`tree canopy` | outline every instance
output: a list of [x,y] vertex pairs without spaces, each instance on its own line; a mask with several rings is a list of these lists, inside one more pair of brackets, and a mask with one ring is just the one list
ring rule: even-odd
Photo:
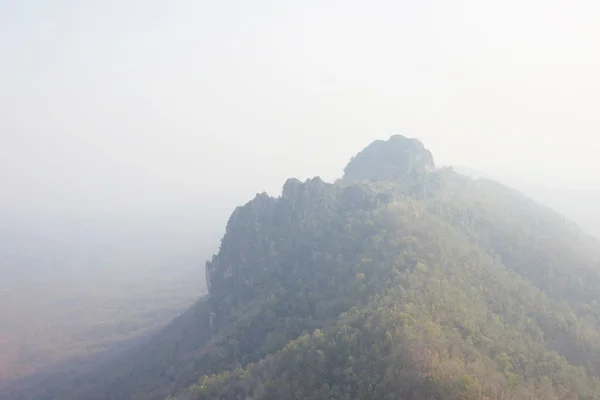
[[371,144],[348,164],[344,178],[332,184],[315,177],[304,182],[289,178],[279,198],[261,194],[232,213],[218,253],[205,264],[209,293],[184,320],[176,321],[154,340],[130,358],[135,361],[99,383],[77,393],[88,398],[236,399],[464,399],[469,400],[600,399],[600,278],[598,266],[599,244],[557,213],[494,181],[468,179],[449,168],[435,170],[431,153],[417,140],[397,136]]

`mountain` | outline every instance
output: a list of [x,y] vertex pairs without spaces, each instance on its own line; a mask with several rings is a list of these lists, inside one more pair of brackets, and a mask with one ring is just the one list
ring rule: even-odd
[[554,178],[550,179],[536,179],[523,174],[505,173],[499,176],[492,177],[488,174],[467,167],[453,165],[452,170],[473,179],[495,179],[517,189],[533,199],[552,208],[578,224],[582,229],[600,239],[600,191],[596,182],[590,181],[575,184]]
[[600,399],[600,245],[562,215],[495,181],[467,177],[449,168],[435,168],[433,157],[420,141],[397,135],[386,141],[374,142],[350,161],[341,180],[330,184],[318,178],[286,181],[278,198],[262,193],[232,213],[218,253],[205,264],[209,294],[155,336],[115,360],[76,378],[64,377],[62,383],[32,391],[21,398],[150,399],[409,399],[526,400],[543,399]]

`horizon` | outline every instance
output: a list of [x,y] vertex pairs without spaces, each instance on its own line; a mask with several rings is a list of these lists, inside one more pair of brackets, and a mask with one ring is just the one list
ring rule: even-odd
[[505,2],[491,5],[466,0],[450,5],[438,0],[428,4],[398,3],[393,1],[329,3],[247,2],[208,3],[183,0],[167,8],[160,2],[131,0],[84,4],[59,1],[43,7],[29,7],[26,2],[7,1],[0,3],[0,46],[7,61],[0,66],[3,145],[0,149],[0,181],[4,188],[0,209],[12,213],[68,216],[154,212],[195,203],[230,209],[256,192],[278,193],[287,177],[335,179],[351,156],[374,140],[398,133],[418,138],[432,151],[437,163],[465,165],[505,181],[515,179],[571,190],[600,186],[600,161],[595,156],[600,150],[598,105],[600,101],[599,54],[594,50],[600,30],[592,16],[600,12],[600,4],[581,0],[575,8],[557,1]]

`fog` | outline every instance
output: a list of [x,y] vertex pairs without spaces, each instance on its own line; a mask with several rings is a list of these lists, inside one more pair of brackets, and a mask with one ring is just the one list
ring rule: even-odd
[[[588,231],[600,237],[600,102],[599,3],[595,1],[401,1],[155,1],[141,0],[86,2],[60,0],[45,2],[0,1],[0,224],[4,242],[2,267],[21,272],[50,265],[76,268],[118,266],[118,270],[156,268],[196,268],[201,281],[203,260],[216,250],[231,210],[261,191],[277,195],[287,177],[336,179],[349,158],[370,142],[398,133],[420,139],[433,153],[438,165],[463,165],[522,190],[575,220]],[[56,263],[48,263],[49,253],[58,254]]]
[[517,176],[570,189],[597,185],[600,115],[596,112],[600,103],[600,56],[595,49],[600,33],[596,20],[600,7],[595,1],[418,2],[375,1],[281,2],[115,1],[93,3],[58,1],[46,4],[10,1],[1,4],[0,47],[4,61],[0,64],[1,153],[2,209],[60,215],[147,212],[194,204],[200,209],[234,205],[258,191],[277,192],[287,177],[338,177],[347,159],[371,140],[399,132],[421,139],[433,152],[439,164],[461,164],[495,175]]

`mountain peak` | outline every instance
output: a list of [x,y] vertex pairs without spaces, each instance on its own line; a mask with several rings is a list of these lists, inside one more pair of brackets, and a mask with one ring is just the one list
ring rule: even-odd
[[351,159],[344,170],[344,178],[352,180],[404,180],[410,177],[423,176],[435,168],[434,160],[431,152],[418,139],[410,138],[400,135],[393,135],[387,141],[379,140],[373,142]]
[[393,135],[387,140],[378,140],[371,143],[354,157],[350,161],[344,169],[344,179],[351,181],[393,181],[405,187],[407,194],[422,194],[428,173],[435,169],[435,163],[431,152],[418,139],[410,138],[400,135]]

